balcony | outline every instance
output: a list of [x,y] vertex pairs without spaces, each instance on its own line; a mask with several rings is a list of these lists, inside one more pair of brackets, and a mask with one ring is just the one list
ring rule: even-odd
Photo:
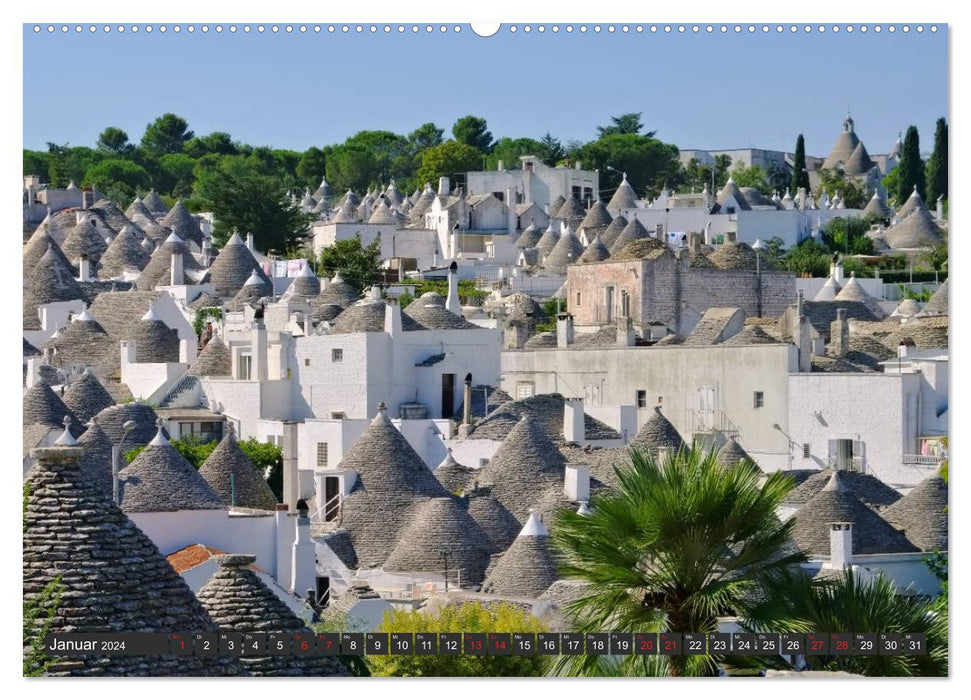
[[902,458],[903,464],[935,467],[940,466],[943,460],[943,456],[937,455],[904,454]]
[[827,468],[831,470],[842,470],[866,473],[866,463],[863,457],[842,458],[838,457],[829,457],[827,460]]
[[740,432],[738,427],[731,421],[723,411],[716,409],[712,410],[688,409],[686,413],[686,425],[688,434],[701,433],[721,433],[727,438],[737,438]]

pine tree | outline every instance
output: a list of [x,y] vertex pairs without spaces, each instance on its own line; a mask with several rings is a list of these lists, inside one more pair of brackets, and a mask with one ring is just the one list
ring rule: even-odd
[[923,162],[920,157],[919,135],[916,126],[911,125],[907,130],[904,140],[901,158],[899,165],[898,189],[896,194],[897,202],[901,204],[909,198],[915,186],[919,195],[924,199],[926,182]]
[[803,134],[799,134],[797,140],[794,157],[793,168],[790,191],[794,197],[801,186],[808,192],[810,189],[809,177],[806,168],[805,147]]
[[948,126],[944,117],[937,120],[935,134],[934,149],[931,157],[928,162],[926,171],[927,185],[927,196],[929,202],[935,202],[939,196],[948,197]]

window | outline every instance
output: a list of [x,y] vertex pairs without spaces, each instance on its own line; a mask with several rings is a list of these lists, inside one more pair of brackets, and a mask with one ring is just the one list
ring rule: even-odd
[[729,215],[735,214],[736,210],[735,211],[735,207],[727,207],[725,212]]
[[764,393],[761,391],[755,391],[754,394],[754,408],[760,408],[764,407]]
[[636,390],[636,404],[638,408],[647,408],[647,395],[646,390]]
[[342,349],[338,348],[334,348],[332,351],[332,362],[342,362],[343,358],[343,353]]
[[802,446],[802,453],[804,459],[809,459],[811,456],[811,448],[810,443],[804,443]]
[[534,382],[530,382],[520,381],[522,382],[517,382],[516,395],[517,400],[532,397],[535,391],[535,387]]
[[581,293],[578,291],[575,296],[576,302],[575,300],[575,304],[578,308],[581,304]]
[[316,466],[319,468],[328,466],[328,443],[322,443],[318,442],[316,446]]
[[336,420],[342,420],[346,419],[346,415],[345,412],[341,412],[339,411],[337,412],[331,412],[331,419]]
[[252,355],[240,355],[239,358],[238,375],[239,373],[238,379],[243,380],[248,380],[251,378],[252,364]]
[[222,422],[216,421],[203,421],[198,423],[192,422],[179,422],[179,438],[194,437],[204,444],[208,444],[214,441],[218,442],[222,440],[223,434],[223,426]]
[[304,366],[310,366],[310,359],[309,357],[304,359]]
[[576,197],[577,199],[582,201],[582,188],[579,186],[572,186],[571,190],[572,192],[572,196]]
[[587,202],[593,200],[593,189],[589,187],[585,187],[583,190],[583,200],[581,201]]

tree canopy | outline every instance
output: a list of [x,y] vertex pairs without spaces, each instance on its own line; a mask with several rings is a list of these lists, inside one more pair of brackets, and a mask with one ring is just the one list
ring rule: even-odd
[[[633,112],[611,117],[611,124],[597,127],[599,136],[602,137],[617,134],[639,134],[644,127],[641,112]],[[652,138],[655,135],[656,131],[649,131],[645,135]]]
[[188,130],[188,124],[186,120],[172,113],[166,113],[149,124],[146,129],[141,141],[142,147],[149,151],[157,154],[176,153],[182,151],[183,147],[194,135],[192,131]]
[[906,130],[900,161],[898,165],[897,189],[896,194],[898,205],[902,205],[909,197],[915,188],[922,198],[925,198],[925,185],[926,185],[924,164],[920,157],[919,135],[916,126],[911,126]]
[[927,164],[926,180],[927,200],[932,203],[942,196],[947,200],[948,194],[948,126],[946,120],[942,117],[937,120],[936,126],[933,152]]
[[457,142],[470,146],[485,153],[491,152],[493,144],[493,138],[491,132],[487,128],[487,121],[483,118],[471,115],[467,115],[458,119],[453,126],[452,131],[453,136]]
[[798,134],[793,161],[792,178],[791,177],[790,189],[792,196],[795,196],[800,188],[804,188],[807,194],[811,188],[806,164],[805,143],[803,134]]
[[417,182],[422,184],[426,182],[432,184],[433,188],[437,186],[438,179],[443,176],[453,178],[457,174],[482,169],[482,152],[471,146],[458,141],[446,141],[440,145],[424,150],[421,157],[421,163],[416,175]]
[[339,272],[343,280],[361,292],[377,280],[381,260],[380,241],[376,240],[367,246],[363,245],[359,236],[337,241],[321,251],[318,262],[318,274],[329,277]]

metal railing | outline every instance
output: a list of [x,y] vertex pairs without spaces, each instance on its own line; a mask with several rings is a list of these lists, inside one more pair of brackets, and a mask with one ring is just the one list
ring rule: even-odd
[[903,464],[934,466],[938,466],[943,462],[943,457],[938,455],[905,454],[904,453],[902,460]]
[[737,437],[740,433],[738,426],[733,423],[721,409],[708,410],[686,409],[686,425],[689,433],[704,432],[719,432],[729,437]]
[[[328,522],[332,522],[339,519],[340,515],[340,509],[342,501],[342,495],[338,494],[324,503],[320,508],[310,515],[311,522],[316,524]],[[327,518],[328,514],[332,514],[335,517]]]
[[853,457],[848,459],[836,457],[829,457],[827,460],[827,467],[832,470],[839,470],[852,471],[866,473],[866,463],[864,457]]

